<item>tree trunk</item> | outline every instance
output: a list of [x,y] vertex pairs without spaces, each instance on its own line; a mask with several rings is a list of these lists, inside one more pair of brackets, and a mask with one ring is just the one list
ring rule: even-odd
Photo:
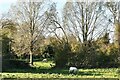
[[30,51],[30,61],[29,63],[32,67],[33,63],[33,54],[31,50]]
[[33,64],[33,45],[31,40],[30,52],[30,62],[29,62],[32,67]]

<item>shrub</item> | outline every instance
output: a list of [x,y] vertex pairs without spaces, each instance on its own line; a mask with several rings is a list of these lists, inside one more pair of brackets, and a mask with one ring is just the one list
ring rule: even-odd
[[78,51],[74,54],[74,58],[72,55],[71,57],[70,64],[71,62],[70,66],[72,63],[72,66],[76,66],[80,68],[90,68],[98,66],[96,64],[96,60],[98,56],[97,57],[98,54],[97,49],[97,45],[93,44],[95,43],[85,42],[87,43],[81,43],[81,45],[79,47],[79,51]]
[[106,47],[100,48],[99,49],[99,54],[97,60],[97,66],[100,67],[106,68],[111,67],[119,67],[119,63],[118,59],[119,55],[118,49],[113,45],[111,44],[107,44],[109,45],[103,45]]
[[68,62],[68,58],[71,51],[70,46],[68,43],[63,43],[65,44],[59,44],[58,47],[55,48],[55,53],[56,51],[55,58],[56,67],[61,67],[59,68],[65,67]]
[[15,69],[24,68],[30,68],[29,64],[27,62],[20,60],[15,60],[5,59],[3,60],[2,61],[2,70],[4,71],[8,69],[15,68]]
[[120,60],[119,62],[118,57],[120,57],[119,53],[118,48],[117,48],[112,44],[108,43],[104,44],[98,44],[98,43],[94,41],[90,42],[86,42],[79,44],[74,44],[77,45],[74,49],[74,46],[71,50],[71,43],[67,44],[69,43],[60,43],[57,41],[52,44],[54,46],[55,52],[55,56],[54,60],[56,65],[56,67],[61,67],[59,68],[67,66],[69,67],[71,66],[75,66],[79,68],[102,68],[115,67],[119,67],[120,63]]

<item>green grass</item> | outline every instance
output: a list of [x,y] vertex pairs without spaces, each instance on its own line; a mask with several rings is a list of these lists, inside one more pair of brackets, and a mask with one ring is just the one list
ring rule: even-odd
[[118,68],[98,69],[79,69],[79,71],[76,75],[72,74],[69,74],[68,69],[51,69],[50,63],[51,65],[52,61],[45,62],[39,61],[35,62],[34,61],[34,65],[32,69],[10,69],[5,72],[2,73],[2,78],[118,78],[120,77],[120,73]]

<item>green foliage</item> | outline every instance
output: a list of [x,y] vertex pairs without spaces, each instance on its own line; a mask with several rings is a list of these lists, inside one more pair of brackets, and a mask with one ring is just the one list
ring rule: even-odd
[[[46,58],[47,57],[54,58],[55,53],[53,49],[53,46],[49,45],[48,45],[44,48],[46,49],[42,52],[43,54],[42,55]],[[47,54],[48,54],[48,55],[47,56]]]
[[2,39],[0,40],[2,43],[2,55],[3,59],[6,59],[15,58],[15,55],[11,48],[11,46],[12,40],[6,36],[2,36]]
[[64,67],[65,67],[68,62],[68,59],[70,51],[71,51],[70,46],[68,43],[63,43],[65,44],[59,44],[58,47],[55,48],[55,53],[56,51],[55,58],[56,67],[61,67],[59,68]]
[[99,51],[98,49],[99,54],[97,59],[97,63],[98,67],[119,67],[120,65],[118,58],[119,56],[118,48],[114,47],[116,46],[112,44],[107,44],[109,45],[103,45],[101,46],[103,47],[99,46]]
[[109,60],[109,64],[110,66],[119,67],[120,66],[120,62],[118,58],[120,57],[119,50],[116,46],[115,48],[115,45],[111,44],[112,45],[108,45],[106,52],[107,56],[108,54]]
[[66,67],[66,66],[68,62],[68,58],[71,51],[71,47],[70,47],[69,43],[63,42],[64,43],[60,42],[58,41],[60,40],[53,38],[55,39],[51,40],[51,45],[53,46],[55,54],[54,58],[54,62],[55,62],[57,68],[61,68]]
[[55,39],[57,40],[54,39],[51,44],[53,47],[55,51],[55,56],[54,60],[56,65],[56,67],[60,67],[75,66],[79,68],[100,68],[104,67],[102,68],[111,67],[119,67],[119,63],[120,64],[118,60],[119,55],[118,48],[114,45],[109,43],[108,34],[106,33],[103,37],[95,41],[87,41],[83,43],[79,44],[77,44],[79,43],[74,41],[67,44],[63,41],[63,43],[60,43],[59,40]]
[[2,37],[2,41],[1,39],[2,45],[2,53],[3,57],[9,57],[10,53],[9,55],[10,51],[9,48],[10,50],[10,44],[9,46],[10,39],[6,37]]
[[30,68],[29,64],[25,61],[21,60],[9,59],[5,59],[1,62],[3,63],[2,66],[2,71],[5,71],[9,69],[16,69],[14,68],[21,69],[25,69]]
[[78,53],[77,51],[72,53],[69,58],[68,62],[68,66],[75,66],[81,68],[97,68],[95,67],[100,68],[104,67],[102,68],[115,67],[119,67],[120,65],[120,61],[118,59],[120,55],[119,54],[119,53],[117,46],[116,48],[115,45],[109,43],[108,45],[108,43],[106,44],[103,42],[104,43],[99,45],[97,42],[93,42],[91,43],[87,42],[87,43],[80,44],[83,45],[78,47],[80,48]]
[[[87,43],[87,45],[85,44],[80,44],[82,45],[79,50],[79,52],[75,53],[74,57],[71,56],[71,58],[70,63],[72,63],[68,65],[71,66],[76,66],[80,68],[80,67],[85,68],[89,68],[96,67],[96,61],[98,56],[96,55],[98,55],[96,49],[95,44],[93,47],[91,43]],[[89,45],[91,46],[88,46]]]
[[2,28],[0,30],[0,37],[1,37],[0,41],[2,44],[2,53],[3,59],[6,59],[15,58],[15,55],[12,49],[11,49],[13,41],[13,38],[16,31],[17,30],[15,26],[16,25],[12,20],[6,19],[1,22],[2,26]]

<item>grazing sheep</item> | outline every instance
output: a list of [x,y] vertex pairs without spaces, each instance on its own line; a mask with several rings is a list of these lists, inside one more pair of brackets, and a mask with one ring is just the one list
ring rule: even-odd
[[44,59],[41,61],[46,62],[47,62],[47,59]]
[[71,73],[76,74],[78,71],[79,70],[75,67],[70,67],[69,69],[69,73]]

